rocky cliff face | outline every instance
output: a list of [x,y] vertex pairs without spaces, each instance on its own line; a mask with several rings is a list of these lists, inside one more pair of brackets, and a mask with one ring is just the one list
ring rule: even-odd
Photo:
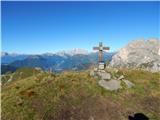
[[110,66],[120,68],[142,68],[153,71],[160,71],[160,40],[158,39],[152,39],[146,40],[140,39],[142,40],[136,40],[131,42],[126,46],[125,47],[120,49],[112,58],[112,61],[110,62]]

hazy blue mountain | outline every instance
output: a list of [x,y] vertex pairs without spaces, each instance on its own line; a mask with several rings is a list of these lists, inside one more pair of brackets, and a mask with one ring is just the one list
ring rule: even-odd
[[[17,60],[15,60],[16,58],[15,56],[10,64],[10,62],[6,61],[8,62],[6,62],[4,58],[4,56],[2,56],[3,62],[1,63],[8,63],[8,65],[13,66],[17,68],[26,67],[39,67],[43,69],[43,70],[47,70],[51,69],[54,71],[72,70],[81,70],[86,69],[90,66],[96,63],[97,63],[98,59],[98,54],[97,52],[93,53],[86,53],[86,52],[82,50],[81,49],[79,54],[78,51],[80,49],[76,49],[76,50],[70,52],[72,53],[61,51],[63,52],[54,53],[56,54],[49,53],[38,55],[26,55],[26,56],[22,58],[20,54],[20,56],[16,55],[17,56]],[[114,54],[115,53],[108,53],[104,52],[104,61],[108,60],[112,60],[111,59]],[[6,55],[9,56],[9,55],[10,54]],[[11,55],[10,58],[12,58]],[[77,53],[74,53],[75,52]],[[22,59],[19,59],[20,58]]]
[[12,72],[16,71],[17,68],[10,65],[2,64],[1,67],[1,74],[4,74],[8,72]]
[[10,53],[12,54],[5,52],[1,52],[1,63],[4,64],[9,64],[17,60],[23,60],[29,56],[25,54],[20,54]]
[[49,62],[47,62],[47,58],[46,60],[43,56],[37,55],[32,55],[30,56],[29,56],[23,60],[19,60],[15,61],[8,65],[10,65],[18,68],[23,67],[39,67],[43,69],[45,69],[51,66],[53,63],[52,64]]

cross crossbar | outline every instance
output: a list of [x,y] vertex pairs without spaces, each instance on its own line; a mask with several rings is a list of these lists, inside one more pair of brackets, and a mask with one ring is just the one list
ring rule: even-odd
[[99,62],[103,62],[103,51],[105,50],[109,50],[111,48],[107,47],[103,47],[103,45],[101,41],[99,44],[99,47],[93,47],[93,50],[99,50]]
[[93,47],[93,50],[99,50],[99,47]]
[[109,50],[111,48],[107,47],[103,47],[103,50]]

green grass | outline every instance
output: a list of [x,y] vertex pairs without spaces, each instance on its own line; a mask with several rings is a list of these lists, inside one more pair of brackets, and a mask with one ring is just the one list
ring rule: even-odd
[[144,114],[148,116],[151,120],[159,120],[160,107],[160,73],[151,73],[146,71],[122,69],[117,73],[111,70],[112,74],[117,74],[117,76],[124,75],[127,80],[132,81],[135,85],[134,87],[129,89],[124,86],[123,89],[116,91],[108,91],[98,85],[98,79],[89,76],[89,71],[73,72],[75,71],[67,71],[60,74],[54,74],[42,71],[26,68],[18,70],[14,73],[9,73],[8,76],[13,76],[13,81],[6,83],[8,78],[5,78],[1,96],[2,100],[2,120],[71,120],[87,120],[93,118],[96,120],[128,120],[128,115],[132,115],[139,112]]

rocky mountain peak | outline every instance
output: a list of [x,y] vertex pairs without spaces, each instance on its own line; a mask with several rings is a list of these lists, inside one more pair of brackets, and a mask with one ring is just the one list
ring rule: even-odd
[[8,55],[8,53],[6,52],[1,52],[1,57]]
[[144,67],[150,70],[156,71],[160,71],[160,40],[152,38],[153,39],[143,40],[145,39],[136,40],[131,42],[126,46],[125,47],[120,49],[112,58],[112,60],[110,64],[110,66],[115,67],[137,67]]
[[88,51],[84,49],[76,48],[75,49],[64,51],[65,50],[57,52],[56,54],[60,56],[64,56],[67,55],[71,56],[79,54],[86,55],[88,54]]

